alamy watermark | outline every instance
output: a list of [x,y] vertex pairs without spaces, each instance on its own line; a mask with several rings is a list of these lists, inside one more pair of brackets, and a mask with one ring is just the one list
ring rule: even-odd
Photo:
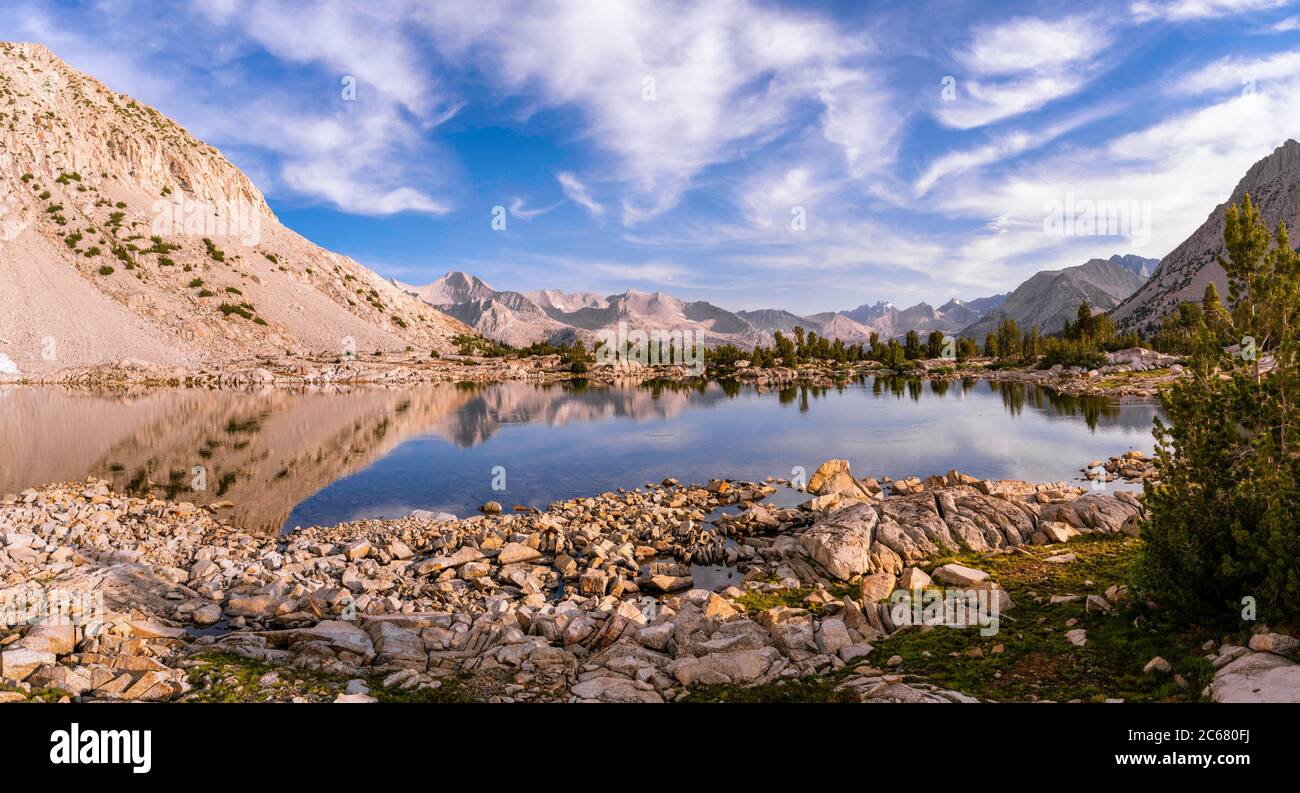
[[1152,237],[1152,204],[1150,200],[1096,200],[1079,198],[1072,192],[1068,192],[1064,201],[1054,199],[1044,202],[1043,232],[1055,236],[1126,236],[1133,245],[1143,246],[1150,244]]
[[31,586],[0,589],[0,629],[24,625],[67,625],[80,626],[89,634],[97,633],[105,623],[106,611],[103,591],[72,590]]
[[598,365],[617,365],[621,363],[630,363],[648,366],[655,365],[677,365],[688,369],[692,375],[697,376],[703,373],[705,367],[704,352],[704,333],[697,330],[629,330],[626,321],[620,321],[616,330],[605,329],[598,333],[599,343],[594,353]]
[[998,634],[1000,623],[1001,591],[992,589],[949,589],[932,588],[910,591],[903,589],[894,590],[890,598],[890,618],[896,626],[919,625],[958,627],[979,626],[981,636],[992,636]]

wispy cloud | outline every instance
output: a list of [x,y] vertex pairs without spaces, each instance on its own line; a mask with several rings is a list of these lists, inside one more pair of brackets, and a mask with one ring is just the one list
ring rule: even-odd
[[1275,9],[1289,5],[1292,0],[1139,0],[1131,4],[1130,10],[1134,18],[1140,22],[1156,20],[1179,21],[1215,18],[1248,12]]
[[556,203],[545,207],[537,208],[528,208],[524,200],[518,197],[513,197],[510,202],[508,209],[511,216],[527,221],[529,221],[546,214],[561,206],[561,203]]
[[1102,67],[1096,58],[1112,43],[1112,35],[1100,20],[1076,15],[1052,21],[1028,16],[977,28],[968,47],[956,54],[956,61],[966,71],[957,80],[956,97],[940,100],[935,109],[936,118],[950,127],[969,129],[994,123],[1038,109],[1051,102],[1077,92],[1099,73]]
[[815,16],[742,0],[702,3],[678,1],[591,4],[506,2],[485,8],[478,2],[441,2],[422,12],[423,29],[446,59],[477,64],[499,90],[516,94],[527,92],[533,103],[579,109],[586,123],[583,135],[610,159],[611,177],[623,183],[622,219],[625,224],[644,222],[672,209],[708,168],[742,158],[800,123],[800,111],[811,97],[820,100],[827,110],[824,122],[828,137],[844,147],[851,162],[877,154],[895,122],[892,114],[883,113],[881,81],[855,62],[868,49],[864,39]]
[[606,213],[603,205],[594,199],[586,185],[570,172],[562,171],[556,174],[556,178],[565,196],[582,207],[593,216],[601,217]]
[[938,181],[948,176],[1006,160],[1044,146],[1061,137],[1099,119],[1119,111],[1115,103],[1092,108],[1034,131],[1015,130],[999,135],[986,144],[967,150],[952,152],[937,159],[928,166],[913,185],[914,197],[920,198],[930,191]]

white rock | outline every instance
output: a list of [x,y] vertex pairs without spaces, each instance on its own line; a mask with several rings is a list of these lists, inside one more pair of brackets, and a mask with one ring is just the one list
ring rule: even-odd
[[989,578],[988,573],[954,563],[944,565],[935,571],[933,577],[936,581],[958,587],[966,587],[983,581]]
[[1210,695],[1215,702],[1261,702],[1300,703],[1300,665],[1278,655],[1270,653],[1248,653],[1225,666],[1216,673],[1209,687]]

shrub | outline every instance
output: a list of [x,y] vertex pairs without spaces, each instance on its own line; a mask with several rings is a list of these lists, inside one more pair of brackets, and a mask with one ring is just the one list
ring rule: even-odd
[[225,262],[225,255],[223,251],[219,249],[211,239],[203,237],[203,241],[207,255],[214,260],[220,262]]
[[252,319],[254,314],[246,308],[244,304],[237,305],[228,303],[222,303],[219,308],[223,315],[228,316],[234,314],[247,319]]
[[116,271],[112,266],[104,265],[99,268],[98,273],[103,276],[107,276],[112,274]]
[[201,278],[194,278],[188,283],[189,288],[198,288],[204,286],[204,280]]

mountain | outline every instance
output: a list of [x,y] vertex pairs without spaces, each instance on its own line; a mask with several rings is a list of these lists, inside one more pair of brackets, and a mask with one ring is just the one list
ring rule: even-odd
[[520,347],[543,341],[568,342],[578,338],[572,328],[550,318],[544,308],[521,292],[496,290],[476,276],[457,271],[449,271],[432,283],[421,286],[397,284],[408,294],[420,299],[486,337]]
[[1183,301],[1200,300],[1207,283],[1214,281],[1221,296],[1227,296],[1227,277],[1215,258],[1225,253],[1223,238],[1225,210],[1229,205],[1239,204],[1248,192],[1271,231],[1282,220],[1292,229],[1300,220],[1300,143],[1290,138],[1268,156],[1255,163],[1240,181],[1226,201],[1215,208],[1204,223],[1186,240],[1165,257],[1145,285],[1111,312],[1120,330],[1136,329],[1152,332],[1158,328],[1160,319]]
[[988,297],[975,299],[965,303],[966,307],[981,315],[1000,307],[1006,300],[1010,293],[1003,293]]
[[763,333],[773,334],[778,331],[788,335],[792,334],[795,327],[809,327],[809,319],[782,309],[761,309],[750,311],[739,311],[735,314]]
[[589,345],[597,339],[602,331],[617,331],[621,322],[629,330],[695,331],[701,334],[707,344],[733,343],[749,346],[770,341],[767,335],[736,314],[702,301],[684,301],[667,293],[632,290],[604,297],[591,293],[566,293],[556,290],[521,292],[495,290],[475,276],[453,271],[426,286],[404,286],[409,294],[419,296],[442,311],[488,337],[517,346],[525,346],[538,341],[565,342],[580,340]]
[[968,302],[952,299],[937,309],[923,302],[901,310],[889,302],[878,302],[873,305],[863,305],[842,314],[883,338],[900,338],[915,330],[923,336],[935,330],[945,333],[956,333],[981,317],[984,312],[1000,306],[1006,295],[996,295]]
[[554,289],[517,292],[495,290],[476,276],[452,270],[426,286],[402,286],[408,293],[421,298],[488,337],[518,346],[544,340],[568,342],[579,339],[590,346],[602,331],[615,331],[623,322],[628,330],[695,331],[710,345],[729,343],[744,347],[769,343],[775,331],[791,335],[797,326],[827,338],[866,343],[873,334],[881,338],[900,337],[915,329],[924,336],[934,329],[953,334],[978,319],[985,312],[1002,304],[1005,294],[965,302],[953,299],[937,309],[923,302],[902,310],[885,301],[847,311],[802,315],[775,308],[733,312],[704,301],[687,301],[662,291],[646,292],[632,289],[605,297],[594,293],[568,293]]
[[839,312],[854,321],[865,325],[877,321],[891,312],[896,310],[892,303],[884,301],[879,301],[873,305],[863,304],[851,310]]
[[1110,257],[1109,261],[1130,271],[1144,280],[1149,278],[1159,263],[1158,259],[1143,257],[1132,254],[1114,255]]
[[431,305],[446,305],[463,303],[478,300],[487,300],[496,295],[496,291],[478,277],[457,271],[449,271],[437,280],[425,286],[417,287],[402,285],[405,289]]
[[523,293],[526,297],[538,305],[549,314],[555,312],[562,314],[585,308],[605,308],[608,304],[605,298],[595,293],[565,293],[559,290],[549,289]]
[[1040,271],[1016,288],[1001,305],[960,331],[960,335],[981,339],[989,332],[993,332],[1004,318],[1014,319],[1024,330],[1036,325],[1042,333],[1057,333],[1068,319],[1076,319],[1079,304],[1086,300],[1094,310],[1110,310],[1143,285],[1144,279],[1132,260],[1122,264],[1123,256],[1109,259],[1093,259],[1081,265],[1055,270]]
[[337,356],[353,343],[357,349],[396,351],[409,347],[452,352],[450,336],[470,330],[353,260],[319,247],[280,224],[255,185],[225,157],[158,112],[68,66],[40,44],[0,43],[0,94],[6,96],[0,146],[0,370],[44,375],[65,368],[106,364],[125,358],[189,368],[291,354]]
[[847,343],[860,342],[869,342],[872,332],[871,328],[862,324],[839,312],[825,312],[806,317],[806,329],[830,339],[841,339]]

